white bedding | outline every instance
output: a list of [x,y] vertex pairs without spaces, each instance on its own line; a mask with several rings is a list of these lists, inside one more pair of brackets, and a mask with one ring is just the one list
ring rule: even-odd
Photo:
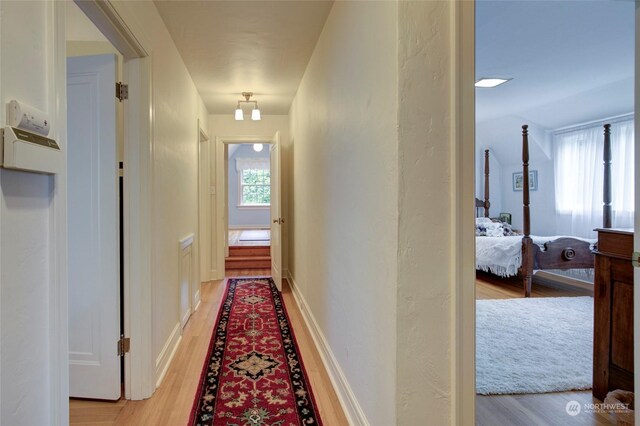
[[[522,263],[522,235],[518,236],[491,237],[483,236],[476,237],[476,269],[491,273],[503,277],[508,277],[517,275],[518,270]],[[565,237],[561,236],[532,236],[533,243],[538,245],[543,248],[544,243]],[[577,238],[590,243],[595,244],[596,240]]]

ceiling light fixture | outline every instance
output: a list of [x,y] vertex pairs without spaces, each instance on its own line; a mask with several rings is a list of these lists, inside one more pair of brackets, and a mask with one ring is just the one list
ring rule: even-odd
[[512,78],[498,78],[492,77],[488,78],[484,77],[476,81],[475,86],[475,87],[486,88],[493,88],[512,80]]
[[263,149],[263,144],[257,143],[255,144],[253,144],[253,150],[256,152],[261,152]]
[[258,105],[257,101],[249,100],[253,96],[253,92],[242,92],[242,96],[246,99],[244,100],[239,100],[237,104],[237,108],[235,111],[235,120],[239,121],[244,119],[244,114],[240,104],[243,103],[254,103],[254,108],[251,115],[252,120],[258,121],[261,120],[261,114]]

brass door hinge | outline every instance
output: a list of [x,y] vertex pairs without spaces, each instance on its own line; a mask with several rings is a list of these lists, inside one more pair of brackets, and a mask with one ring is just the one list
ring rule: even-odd
[[119,341],[118,342],[118,356],[123,356],[124,354],[129,352],[130,348],[130,338],[121,337]]
[[116,82],[116,98],[121,102],[124,100],[128,99],[128,84],[125,84],[121,82]]

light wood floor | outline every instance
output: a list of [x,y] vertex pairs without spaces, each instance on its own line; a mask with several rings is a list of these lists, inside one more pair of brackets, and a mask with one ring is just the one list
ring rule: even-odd
[[[202,285],[202,301],[200,307],[188,322],[179,348],[161,385],[150,399],[142,401],[126,401],[110,402],[71,399],[70,404],[70,425],[142,425],[186,425],[189,417],[197,386],[224,288],[223,281],[216,281]],[[285,280],[282,293],[285,303],[318,406],[321,418],[326,425],[347,425],[346,419],[314,343],[298,308],[288,285]],[[228,276],[263,276],[270,275],[270,269],[229,271]]]
[[[603,413],[588,413],[583,411],[575,417],[569,416],[566,412],[566,404],[570,401],[577,401],[583,408],[585,403],[597,403],[601,402],[592,396],[591,391],[582,391],[578,392],[563,392],[540,394],[502,395],[493,395],[489,396],[477,395],[476,404],[476,424],[483,426],[512,425],[606,425],[615,424],[615,419],[612,415]],[[499,299],[522,298],[522,288],[521,281],[517,279],[501,279],[489,274],[478,273],[476,281],[476,299]],[[532,289],[532,297],[566,297],[592,295],[590,291],[584,289],[562,285],[550,286],[534,282]]]
[[[270,246],[270,240],[262,241],[242,241],[240,240],[242,233],[247,230],[237,229],[239,230],[229,230],[229,241],[228,239],[229,246]],[[270,230],[266,230],[270,234]]]

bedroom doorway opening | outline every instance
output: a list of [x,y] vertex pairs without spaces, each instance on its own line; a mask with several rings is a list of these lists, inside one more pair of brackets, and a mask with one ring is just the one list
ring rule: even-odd
[[115,83],[123,80],[123,56],[73,1],[66,4],[67,37],[67,174],[68,259],[69,359],[69,394],[71,398],[114,400],[121,399],[125,381],[124,354],[114,350],[124,334],[124,239],[125,235],[123,202],[124,120],[124,106],[114,95]]
[[269,275],[271,264],[271,232],[270,228],[271,218],[270,212],[271,196],[271,170],[269,145],[261,143],[243,143],[229,145],[227,155],[227,207],[228,213],[227,230],[228,252],[225,258],[225,271],[232,270],[251,275]]
[[[634,234],[638,242],[637,196],[638,190],[635,95],[638,100],[636,12],[634,3],[508,2],[476,2],[476,133],[475,137],[476,277],[475,293],[476,385],[476,425],[503,424],[615,424],[617,415],[599,407],[609,392],[619,390],[622,404],[633,390],[638,351],[634,349],[634,314],[638,325],[638,294],[634,294],[632,258]],[[602,61],[584,61],[580,68],[574,65],[588,57],[601,57]]]
[[217,179],[221,190],[217,192],[217,222],[218,238],[216,242],[217,261],[219,265],[223,265],[221,279],[227,275],[227,270],[234,270],[234,275],[257,276],[271,276],[280,291],[282,287],[282,226],[285,220],[282,216],[281,201],[280,136],[278,131],[272,136],[250,136],[216,137]]

